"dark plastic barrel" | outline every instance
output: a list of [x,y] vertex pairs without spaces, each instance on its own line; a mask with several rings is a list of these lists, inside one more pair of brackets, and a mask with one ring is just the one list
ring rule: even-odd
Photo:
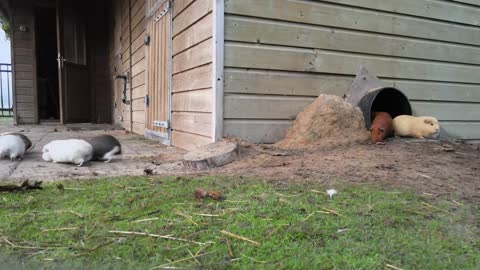
[[366,127],[370,129],[372,121],[374,120],[374,112],[378,112],[380,111],[389,113],[391,115],[392,119],[400,115],[412,115],[412,111],[410,103],[408,99],[402,92],[397,89],[390,87],[385,87],[368,91],[361,99],[358,105],[363,113]]

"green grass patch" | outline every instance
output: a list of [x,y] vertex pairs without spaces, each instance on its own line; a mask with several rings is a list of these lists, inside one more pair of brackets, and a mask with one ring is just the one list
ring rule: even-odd
[[[65,189],[58,189],[56,184],[50,184],[40,191],[0,194],[0,263],[10,269],[21,263],[23,269],[144,269],[193,268],[216,269],[388,269],[389,265],[403,269],[480,269],[479,213],[477,204],[450,198],[436,199],[371,186],[337,187],[341,192],[331,200],[323,193],[326,187],[313,183],[271,184],[253,179],[229,178],[177,178],[155,179],[136,177],[61,183]],[[199,187],[222,191],[227,199],[223,201],[206,200],[202,203],[195,202],[193,192]],[[227,235],[223,231],[260,243],[259,245]],[[117,234],[110,231],[125,231],[133,234]]]
[[[0,124],[9,124],[13,123],[13,117],[1,117],[0,115]],[[1,111],[0,113],[1,115]]]

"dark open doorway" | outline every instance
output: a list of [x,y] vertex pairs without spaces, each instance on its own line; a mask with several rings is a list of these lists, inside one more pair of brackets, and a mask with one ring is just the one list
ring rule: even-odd
[[60,114],[58,74],[57,53],[57,40],[56,17],[56,11],[55,7],[37,7],[35,11],[36,39],[37,82],[39,119],[44,121],[49,120],[58,121],[60,118]]

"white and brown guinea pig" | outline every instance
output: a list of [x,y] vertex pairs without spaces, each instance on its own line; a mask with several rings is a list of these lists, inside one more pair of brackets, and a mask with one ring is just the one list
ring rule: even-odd
[[114,155],[118,155],[121,154],[121,145],[119,141],[114,137],[110,135],[101,135],[85,140],[92,145],[93,149],[93,156],[92,160],[98,160],[105,161],[105,164],[109,162],[113,159]]
[[93,154],[93,150],[92,145],[84,140],[74,139],[69,139],[67,140],[55,140],[51,142],[44,146],[42,158],[46,161],[50,162],[59,163],[72,163],[82,167],[85,162],[91,161]]
[[31,149],[33,144],[32,143],[29,138],[25,135],[21,133],[11,132],[6,132],[8,133],[4,133],[0,134],[0,136],[9,135],[13,135],[19,137],[24,142],[25,146],[25,152]]
[[395,136],[410,137],[422,138],[429,137],[436,138],[439,134],[440,128],[439,123],[437,119],[433,117],[423,116],[418,117],[407,115],[401,115],[393,118],[393,127]]
[[1,136],[0,137],[0,158],[7,157],[9,157],[12,162],[16,160],[17,158],[22,159],[25,152],[26,148],[25,142],[21,139],[21,137],[14,135],[3,135]]

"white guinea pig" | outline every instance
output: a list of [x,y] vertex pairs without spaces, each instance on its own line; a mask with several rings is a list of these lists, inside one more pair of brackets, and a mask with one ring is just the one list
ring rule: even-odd
[[18,136],[14,135],[2,135],[4,136],[0,136],[0,158],[2,158],[6,156],[10,158],[11,161],[15,161],[18,158],[22,159],[25,152],[26,148],[25,142]]
[[435,138],[439,135],[440,127],[437,119],[433,117],[424,116],[416,117],[408,115],[401,115],[393,118],[393,124],[394,132],[395,136],[412,137],[420,138],[431,137]]
[[92,145],[87,142],[83,140],[75,139],[70,139],[66,140],[55,140],[51,142],[44,146],[42,158],[46,161],[50,162],[59,163],[72,163],[82,167],[85,162],[91,161],[93,154],[93,149]]

